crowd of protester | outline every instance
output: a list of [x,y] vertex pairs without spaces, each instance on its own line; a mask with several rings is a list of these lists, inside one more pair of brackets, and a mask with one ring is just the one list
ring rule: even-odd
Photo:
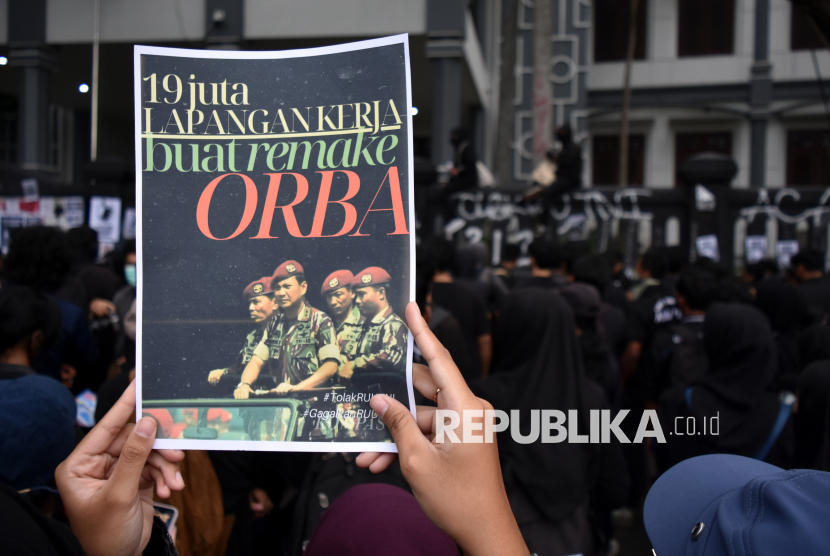
[[[620,428],[629,439],[634,438],[644,410],[656,410],[666,442],[624,443],[612,434],[610,443],[516,443],[508,431],[498,437],[499,481],[525,545],[536,554],[615,554],[614,532],[641,508],[652,481],[682,462],[714,453],[742,456],[786,469],[830,470],[830,280],[824,276],[824,254],[808,250],[795,255],[786,270],[769,261],[747,266],[742,277],[708,258],[689,262],[675,249],[649,247],[627,274],[619,253],[593,254],[587,244],[539,238],[524,257],[516,245],[506,245],[500,265],[492,266],[483,245],[459,245],[433,236],[417,247],[416,294],[424,325],[411,322],[418,313],[406,313],[419,345],[414,358],[442,375],[415,369],[420,405],[435,406],[432,394],[444,379],[461,393],[453,400],[485,400],[498,410],[520,410],[522,435],[529,435],[531,410],[576,411],[576,431],[588,434],[590,410],[630,411]],[[151,468],[142,478],[181,511],[176,533],[179,554],[284,554],[373,553],[360,544],[372,532],[395,529],[405,515],[405,532],[374,543],[421,545],[420,553],[451,554],[475,545],[463,528],[442,514],[442,503],[423,491],[441,483],[409,464],[404,450],[417,450],[417,441],[398,438],[402,463],[388,455],[204,452],[150,454],[145,420],[117,435],[129,416],[130,384],[135,374],[136,248],[128,240],[100,259],[96,233],[85,226],[65,232],[48,226],[13,229],[0,278],[0,507],[24,513],[27,542],[43,544],[41,554],[76,554],[96,535],[78,530],[83,496],[55,491],[55,470],[64,459],[104,457],[110,466],[129,442],[142,446]],[[97,394],[96,420],[109,422],[106,433],[77,426],[73,397],[88,389]],[[72,486],[69,462],[57,478]],[[439,345],[445,346],[453,362],[440,361]],[[76,539],[55,525],[72,523]],[[146,525],[139,536],[149,540],[152,531]],[[354,544],[344,545],[343,536],[355,536]],[[155,419],[151,431],[166,423]]]

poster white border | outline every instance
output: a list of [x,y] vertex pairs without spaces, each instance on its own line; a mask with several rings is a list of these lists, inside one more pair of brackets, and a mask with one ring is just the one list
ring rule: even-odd
[[[409,301],[415,301],[415,249],[414,178],[411,73],[408,33],[338,45],[283,51],[234,51],[183,49],[134,45],[135,158],[136,168],[136,239],[137,261],[136,336],[136,421],[142,417],[142,391],[143,269],[142,147],[141,142],[142,127],[141,108],[141,55],[148,55],[193,58],[254,60],[287,59],[300,58],[350,52],[399,44],[404,46],[407,106],[408,176],[409,227]],[[397,452],[397,445],[387,442],[337,442],[204,440],[188,439],[157,439],[154,443],[155,449],[212,450],[314,452]],[[412,415],[416,417],[416,413],[412,375],[412,359],[414,339],[411,329],[408,334],[408,353],[406,371],[409,404]]]

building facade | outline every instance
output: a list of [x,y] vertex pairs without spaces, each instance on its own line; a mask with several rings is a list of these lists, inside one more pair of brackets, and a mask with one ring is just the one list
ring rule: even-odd
[[[585,186],[617,184],[620,117],[631,0],[307,0],[303,3],[249,0],[0,0],[0,99],[0,162],[51,174],[66,184],[85,178],[81,170],[91,157],[128,160],[132,157],[132,44],[150,44],[189,48],[283,49],[308,47],[400,33],[410,33],[416,151],[437,165],[453,158],[449,132],[458,125],[468,128],[479,157],[497,172],[502,188],[524,188],[541,151],[554,146],[551,129],[569,123],[583,149]],[[629,184],[666,189],[680,184],[676,170],[687,157],[701,151],[721,152],[734,158],[739,170],[732,186],[739,188],[830,184],[830,53],[811,25],[787,0],[638,0],[636,49],[631,78]],[[91,91],[78,88],[93,85],[93,45],[99,43],[98,92],[95,150],[92,145]]]

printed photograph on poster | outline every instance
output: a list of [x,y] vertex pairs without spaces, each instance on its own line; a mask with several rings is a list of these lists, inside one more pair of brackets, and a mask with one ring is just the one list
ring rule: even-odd
[[137,417],[148,414],[160,422],[157,448],[310,451],[397,451],[390,433],[368,403],[375,394],[389,394],[414,411],[411,369],[413,342],[402,312],[414,295],[414,230],[411,99],[408,37],[401,35],[335,46],[280,52],[186,50],[137,46],[135,52],[137,211]]
[[102,197],[94,196],[90,198],[89,219],[89,227],[97,231],[98,235],[99,243],[106,244],[115,244],[120,241],[121,225],[121,199],[116,197]]

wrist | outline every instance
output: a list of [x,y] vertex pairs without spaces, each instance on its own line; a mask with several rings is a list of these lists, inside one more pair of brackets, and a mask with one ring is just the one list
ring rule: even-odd
[[251,383],[243,381],[242,381],[237,385],[236,389],[239,389],[243,387],[243,386],[247,386],[250,390],[251,386]]

